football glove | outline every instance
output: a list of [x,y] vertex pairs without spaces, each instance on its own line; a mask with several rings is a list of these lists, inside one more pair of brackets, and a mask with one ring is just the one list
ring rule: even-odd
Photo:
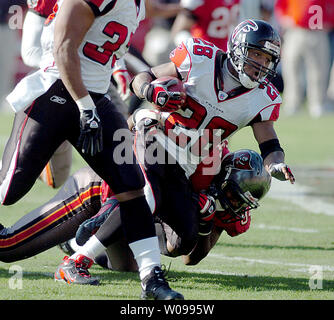
[[205,221],[209,221],[213,219],[214,216],[216,211],[216,207],[215,200],[212,196],[201,193],[200,192],[199,197],[200,215],[200,219]]
[[76,233],[75,239],[76,239],[77,244],[80,246],[84,245],[91,236],[95,233],[108,217],[111,213],[119,204],[119,202],[114,198],[109,198],[103,205],[96,215],[91,218],[84,221],[79,227]]
[[199,197],[200,217],[198,234],[201,236],[206,236],[210,234],[212,230],[213,226],[213,219],[216,211],[216,207],[215,200],[212,196],[201,193],[200,192]]
[[270,164],[269,168],[269,172],[271,176],[281,181],[290,180],[291,184],[295,182],[295,180],[294,176],[287,164],[283,163],[277,163],[275,164]]
[[84,154],[88,154],[93,156],[97,153],[102,151],[103,147],[102,132],[102,128],[100,119],[97,113],[96,107],[95,106],[90,109],[80,109],[80,133],[77,145]]
[[171,80],[167,80],[160,83],[153,83],[155,84],[150,83],[146,89],[145,87],[145,96],[146,100],[154,104],[163,111],[169,111],[169,112],[178,110],[185,102],[185,96],[183,93],[176,91],[169,91],[169,87],[177,84],[178,82],[176,78]]

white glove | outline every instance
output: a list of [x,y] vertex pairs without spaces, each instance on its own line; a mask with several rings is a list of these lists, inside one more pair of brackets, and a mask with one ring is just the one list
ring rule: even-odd
[[291,170],[287,164],[283,163],[278,163],[274,164],[270,164],[269,168],[269,172],[271,175],[273,177],[281,181],[290,180],[291,183],[294,183],[295,181],[294,175],[292,174]]

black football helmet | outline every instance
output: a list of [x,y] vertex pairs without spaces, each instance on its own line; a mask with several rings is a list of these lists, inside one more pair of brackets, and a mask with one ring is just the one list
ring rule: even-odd
[[[249,19],[244,21],[243,21],[234,29],[229,38],[227,52],[233,67],[238,74],[239,80],[243,86],[249,89],[253,88],[260,84],[265,84],[265,78],[269,80],[276,75],[276,69],[280,60],[281,42],[278,32],[267,22],[260,20],[253,20]],[[248,50],[252,48],[257,49],[270,55],[272,58],[268,67],[263,66],[248,57]],[[258,79],[254,79],[248,76],[244,70],[244,64],[248,64],[257,69],[262,76]]]
[[211,185],[209,193],[213,195],[216,200],[217,210],[221,207],[220,209],[227,210],[238,218],[243,220],[246,210],[254,209],[258,207],[259,205],[258,201],[263,198],[270,188],[271,182],[271,176],[264,167],[262,157],[255,151],[247,149],[244,149],[229,153],[223,158],[220,171],[215,177]]

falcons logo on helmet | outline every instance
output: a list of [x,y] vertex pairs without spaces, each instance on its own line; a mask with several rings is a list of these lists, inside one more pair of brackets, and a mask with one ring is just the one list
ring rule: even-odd
[[253,168],[250,163],[251,157],[251,155],[247,152],[240,152],[242,153],[237,153],[235,158],[233,160],[233,164],[235,168],[243,170],[252,170]]
[[247,33],[251,31],[256,31],[258,30],[258,26],[254,20],[249,19],[240,23],[235,29],[232,36],[232,39],[236,39],[235,38],[241,31]]

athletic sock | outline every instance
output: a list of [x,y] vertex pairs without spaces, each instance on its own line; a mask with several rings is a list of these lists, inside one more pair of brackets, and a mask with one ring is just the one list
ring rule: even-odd
[[133,242],[129,244],[138,265],[140,279],[143,280],[150,272],[155,266],[161,266],[160,260],[161,261],[159,246],[158,239],[157,237],[152,237]]
[[99,241],[95,235],[94,235],[90,237],[90,238],[84,245],[79,248],[79,250],[74,253],[70,258],[75,260],[78,255],[81,254],[93,260],[99,255],[105,251],[106,247]]

